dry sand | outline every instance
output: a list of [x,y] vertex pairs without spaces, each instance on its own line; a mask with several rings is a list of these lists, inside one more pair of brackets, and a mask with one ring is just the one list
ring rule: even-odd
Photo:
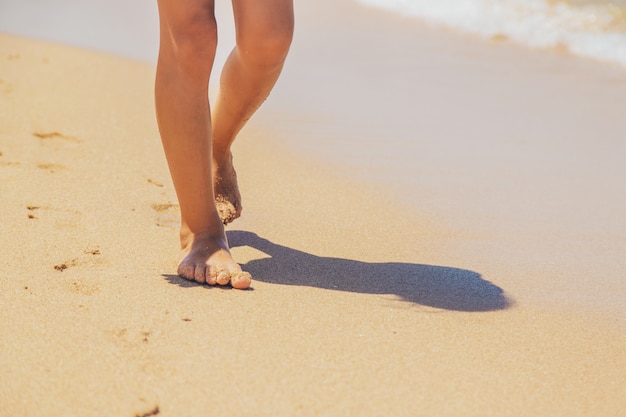
[[[95,53],[1,35],[0,39],[0,194],[2,198],[0,286],[0,416],[190,416],[209,415],[232,416],[623,416],[626,408],[626,338],[621,314],[537,302],[524,294],[504,270],[514,271],[515,278],[536,272],[524,262],[477,253],[472,263],[470,251],[459,251],[458,240],[481,244],[481,234],[466,233],[428,206],[420,212],[391,198],[392,194],[345,176],[342,171],[287,150],[268,123],[293,116],[267,107],[243,133],[235,151],[244,202],[244,216],[228,229],[234,255],[256,279],[250,292],[197,286],[174,276],[178,212],[152,112],[152,66]],[[611,273],[624,273],[618,261]]]

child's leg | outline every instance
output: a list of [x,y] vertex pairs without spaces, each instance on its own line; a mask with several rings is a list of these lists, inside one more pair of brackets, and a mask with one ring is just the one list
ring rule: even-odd
[[222,223],[216,209],[212,183],[211,116],[208,100],[208,84],[217,41],[217,35],[213,9],[213,0],[158,0],[161,35],[155,90],[157,117],[164,149],[180,205],[182,221],[181,232],[181,244],[188,253],[179,266],[179,275],[200,282],[224,284],[230,283],[236,288],[247,288],[250,284],[250,275],[241,271],[240,267],[231,257]]
[[294,23],[293,8],[293,0],[232,0],[233,5],[237,37],[237,46],[231,53],[223,69],[220,80],[220,88],[213,112],[213,138],[214,188],[221,219],[227,223],[240,216],[241,210],[241,201],[231,155],[230,148],[238,132],[268,96],[282,69],[292,39]]

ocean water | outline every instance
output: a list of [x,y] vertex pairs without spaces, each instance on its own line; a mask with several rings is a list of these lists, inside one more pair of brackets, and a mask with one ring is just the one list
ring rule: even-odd
[[[557,48],[584,57],[617,63],[626,67],[626,0],[368,0],[353,0],[363,5],[393,12],[424,21],[436,26],[441,26],[490,38],[507,39],[534,48]],[[131,57],[152,63],[156,61],[158,45],[158,21],[156,4],[142,1],[133,2],[94,0],[87,3],[76,0],[49,2],[38,0],[0,0],[0,31],[18,35],[45,39]],[[226,4],[218,3],[219,8],[226,8]]]
[[432,24],[462,31],[493,39],[507,39],[532,48],[557,48],[584,57],[617,63],[626,67],[626,0],[435,0],[356,0],[361,4],[391,11]]

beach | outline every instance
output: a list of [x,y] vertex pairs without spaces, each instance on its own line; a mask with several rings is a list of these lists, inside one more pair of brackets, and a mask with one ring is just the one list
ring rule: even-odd
[[[623,416],[626,403],[626,286],[624,282],[626,238],[624,178],[626,69],[615,65],[453,33],[341,0],[297,4],[297,33],[286,68],[273,94],[241,133],[234,150],[244,209],[242,217],[226,228],[234,257],[254,278],[251,290],[242,291],[198,285],[176,276],[179,212],[156,126],[153,99],[154,64],[147,49],[144,61],[10,34],[0,34],[0,194],[2,201],[0,284],[0,416],[185,416],[208,415],[235,416]],[[233,33],[223,24],[225,45]]]

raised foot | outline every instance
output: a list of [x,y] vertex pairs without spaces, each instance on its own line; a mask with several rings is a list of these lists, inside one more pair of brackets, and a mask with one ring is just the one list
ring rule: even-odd
[[236,173],[232,161],[232,156],[229,152],[226,156],[222,157],[214,156],[214,186],[215,202],[220,218],[225,226],[240,217],[242,209],[241,201],[241,197],[238,186]]
[[185,255],[178,268],[178,274],[182,277],[189,280],[193,280],[199,283],[206,283],[210,285],[230,285],[234,288],[239,289],[245,289],[250,287],[252,278],[248,272],[242,271],[241,267],[233,259],[230,253],[226,239],[222,237],[216,237],[205,235],[195,235],[191,243],[184,251]]
[[216,193],[216,197],[215,202],[218,213],[223,224],[226,225],[232,222],[236,219],[241,216],[241,205],[237,206],[230,201],[227,196],[222,195]]

